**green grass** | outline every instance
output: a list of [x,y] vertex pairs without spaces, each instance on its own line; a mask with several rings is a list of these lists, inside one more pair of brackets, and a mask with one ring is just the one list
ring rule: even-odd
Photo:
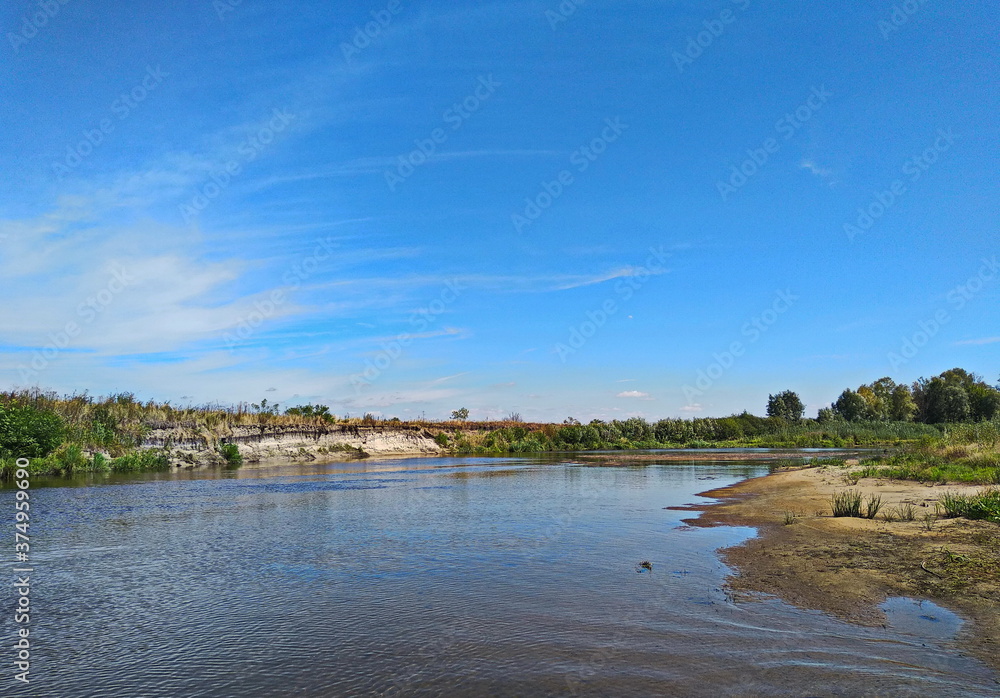
[[831,497],[831,506],[834,517],[850,517],[875,519],[882,508],[883,502],[881,496],[871,494],[866,500],[859,490],[847,490],[836,494]]
[[995,454],[961,458],[951,461],[936,455],[927,456],[910,453],[884,459],[872,459],[861,462],[863,467],[851,474],[858,478],[868,477],[938,483],[1000,484],[1000,466],[996,465]]
[[896,515],[899,520],[908,522],[916,520],[916,507],[910,503],[905,503],[900,505],[896,509]]
[[146,470],[162,470],[169,467],[169,462],[167,457],[163,452],[152,450],[141,450],[113,459],[110,463],[110,470],[117,472],[134,472]]
[[834,517],[861,517],[862,502],[863,498],[861,492],[854,490],[846,490],[846,491],[834,494],[831,499],[831,505]]
[[977,494],[965,495],[950,492],[944,494],[940,500],[940,504],[946,518],[955,518],[962,517],[975,520],[986,520],[1000,524],[1000,489],[991,488]]
[[875,495],[870,495],[866,501],[863,516],[868,519],[875,519],[882,507],[883,502],[881,496]]

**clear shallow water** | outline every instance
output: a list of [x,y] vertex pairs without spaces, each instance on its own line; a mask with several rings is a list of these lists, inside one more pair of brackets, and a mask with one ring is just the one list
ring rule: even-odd
[[[733,605],[721,587],[726,571],[713,551],[754,534],[746,528],[689,529],[680,522],[691,514],[663,508],[701,501],[695,493],[766,472],[766,465],[713,463],[602,467],[519,459],[413,459],[249,469],[233,472],[120,477],[101,485],[33,488],[32,684],[25,690],[3,675],[1,695],[82,696],[596,695],[745,696],[987,696],[1000,689],[992,672],[947,644],[959,623],[940,608],[912,613],[907,600],[889,602],[889,629],[863,629],[771,600]],[[13,512],[13,492],[0,490],[0,508]],[[3,612],[4,637],[12,637],[11,613]],[[640,560],[652,561],[653,572],[635,572]],[[2,592],[3,608],[13,608],[8,586]]]

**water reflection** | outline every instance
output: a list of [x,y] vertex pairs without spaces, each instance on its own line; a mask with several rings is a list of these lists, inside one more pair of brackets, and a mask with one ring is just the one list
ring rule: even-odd
[[[946,645],[951,635],[900,622],[886,630],[859,628],[771,600],[735,605],[721,586],[727,571],[713,551],[754,534],[746,528],[685,529],[680,520],[692,514],[665,508],[703,501],[695,493],[715,487],[767,472],[768,463],[618,464],[624,467],[592,467],[565,457],[377,460],[109,478],[98,485],[37,489],[37,586],[33,588],[39,638],[28,696],[540,695],[992,695],[996,686],[989,670]],[[12,491],[0,491],[0,506],[11,506]],[[647,559],[653,570],[637,575],[636,565]],[[941,608],[925,614],[942,619]]]

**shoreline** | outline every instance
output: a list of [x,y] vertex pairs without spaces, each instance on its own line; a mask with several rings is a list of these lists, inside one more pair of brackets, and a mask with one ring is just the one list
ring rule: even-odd
[[[930,600],[959,614],[966,622],[954,643],[1000,673],[1000,525],[983,521],[935,518],[937,500],[946,492],[973,492],[982,487],[965,485],[927,485],[916,482],[864,479],[853,485],[845,480],[842,469],[818,467],[789,468],[698,495],[721,500],[716,503],[681,508],[702,514],[684,522],[694,526],[744,526],[756,528],[759,535],[737,546],[719,550],[724,562],[734,569],[726,584],[734,593],[751,599],[761,594],[774,596],[800,608],[818,610],[854,623],[871,626],[884,625],[885,617],[878,605],[893,596]],[[830,495],[849,489],[883,497],[885,512],[912,505],[918,517],[912,521],[832,517]]]
[[[427,456],[432,457],[512,457],[527,456],[577,460],[584,464],[614,466],[609,461],[640,464],[660,462],[753,462],[792,459],[849,457],[867,449],[831,449],[806,453],[792,449],[686,449],[595,451],[544,451],[528,453],[458,453],[442,446],[426,431],[394,432],[377,429],[363,430],[339,430],[313,434],[264,434],[252,433],[229,437],[225,442],[235,444],[246,464],[272,465],[327,460],[333,461],[388,457]],[[166,447],[171,465],[175,467],[205,467],[225,464],[217,450],[204,445],[181,444],[171,446],[170,441],[161,436],[144,444],[143,449]]]

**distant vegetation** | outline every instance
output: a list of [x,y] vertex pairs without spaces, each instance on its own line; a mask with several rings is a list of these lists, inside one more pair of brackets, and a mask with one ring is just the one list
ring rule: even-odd
[[857,477],[875,477],[933,483],[959,482],[985,484],[1000,484],[1000,422],[993,422],[958,425],[949,430],[946,436],[938,438],[925,438],[910,444],[898,453],[889,456],[875,457],[861,461],[862,468],[852,474]]
[[817,418],[823,422],[839,419],[852,422],[865,421],[893,421],[935,424],[990,421],[1000,416],[1000,391],[984,382],[981,378],[960,368],[955,368],[929,379],[921,378],[910,386],[896,383],[886,376],[870,384],[860,386],[857,390],[846,389],[830,407],[821,410]]
[[951,425],[932,425],[909,422],[852,422],[833,420],[823,423],[810,419],[791,421],[778,417],[760,417],[744,413],[724,418],[665,419],[653,422],[638,417],[610,421],[594,420],[587,424],[574,423],[554,424],[508,424],[489,431],[466,429],[456,425],[451,447],[458,453],[521,453],[541,451],[654,449],[661,448],[758,447],[762,448],[859,447],[901,443],[927,437],[941,437]]
[[[984,477],[996,470],[997,423],[1000,418],[1000,392],[973,374],[957,368],[907,386],[886,378],[843,392],[829,408],[821,409],[815,419],[804,418],[803,402],[791,389],[769,396],[765,418],[747,412],[722,418],[593,420],[585,425],[572,417],[559,424],[523,423],[519,412],[510,412],[501,422],[470,422],[465,406],[451,412],[452,422],[402,421],[366,413],[361,417],[335,416],[327,406],[310,404],[284,409],[266,400],[230,406],[175,407],[167,403],[141,402],[128,392],[96,399],[86,394],[61,397],[36,389],[0,393],[0,478],[12,471],[15,457],[29,457],[35,473],[57,473],[123,471],[168,467],[167,456],[162,450],[140,448],[151,429],[169,427],[211,446],[222,463],[239,466],[239,450],[225,439],[234,427],[258,426],[278,429],[343,425],[424,427],[439,445],[455,453],[520,453],[554,451],[730,447],[800,448],[807,447],[871,447],[911,443],[924,445],[888,460],[868,463],[867,467],[917,479],[952,482],[966,477]],[[954,433],[970,429],[993,446],[982,450],[966,448],[965,456],[954,458],[932,451],[942,443],[952,443]]]

